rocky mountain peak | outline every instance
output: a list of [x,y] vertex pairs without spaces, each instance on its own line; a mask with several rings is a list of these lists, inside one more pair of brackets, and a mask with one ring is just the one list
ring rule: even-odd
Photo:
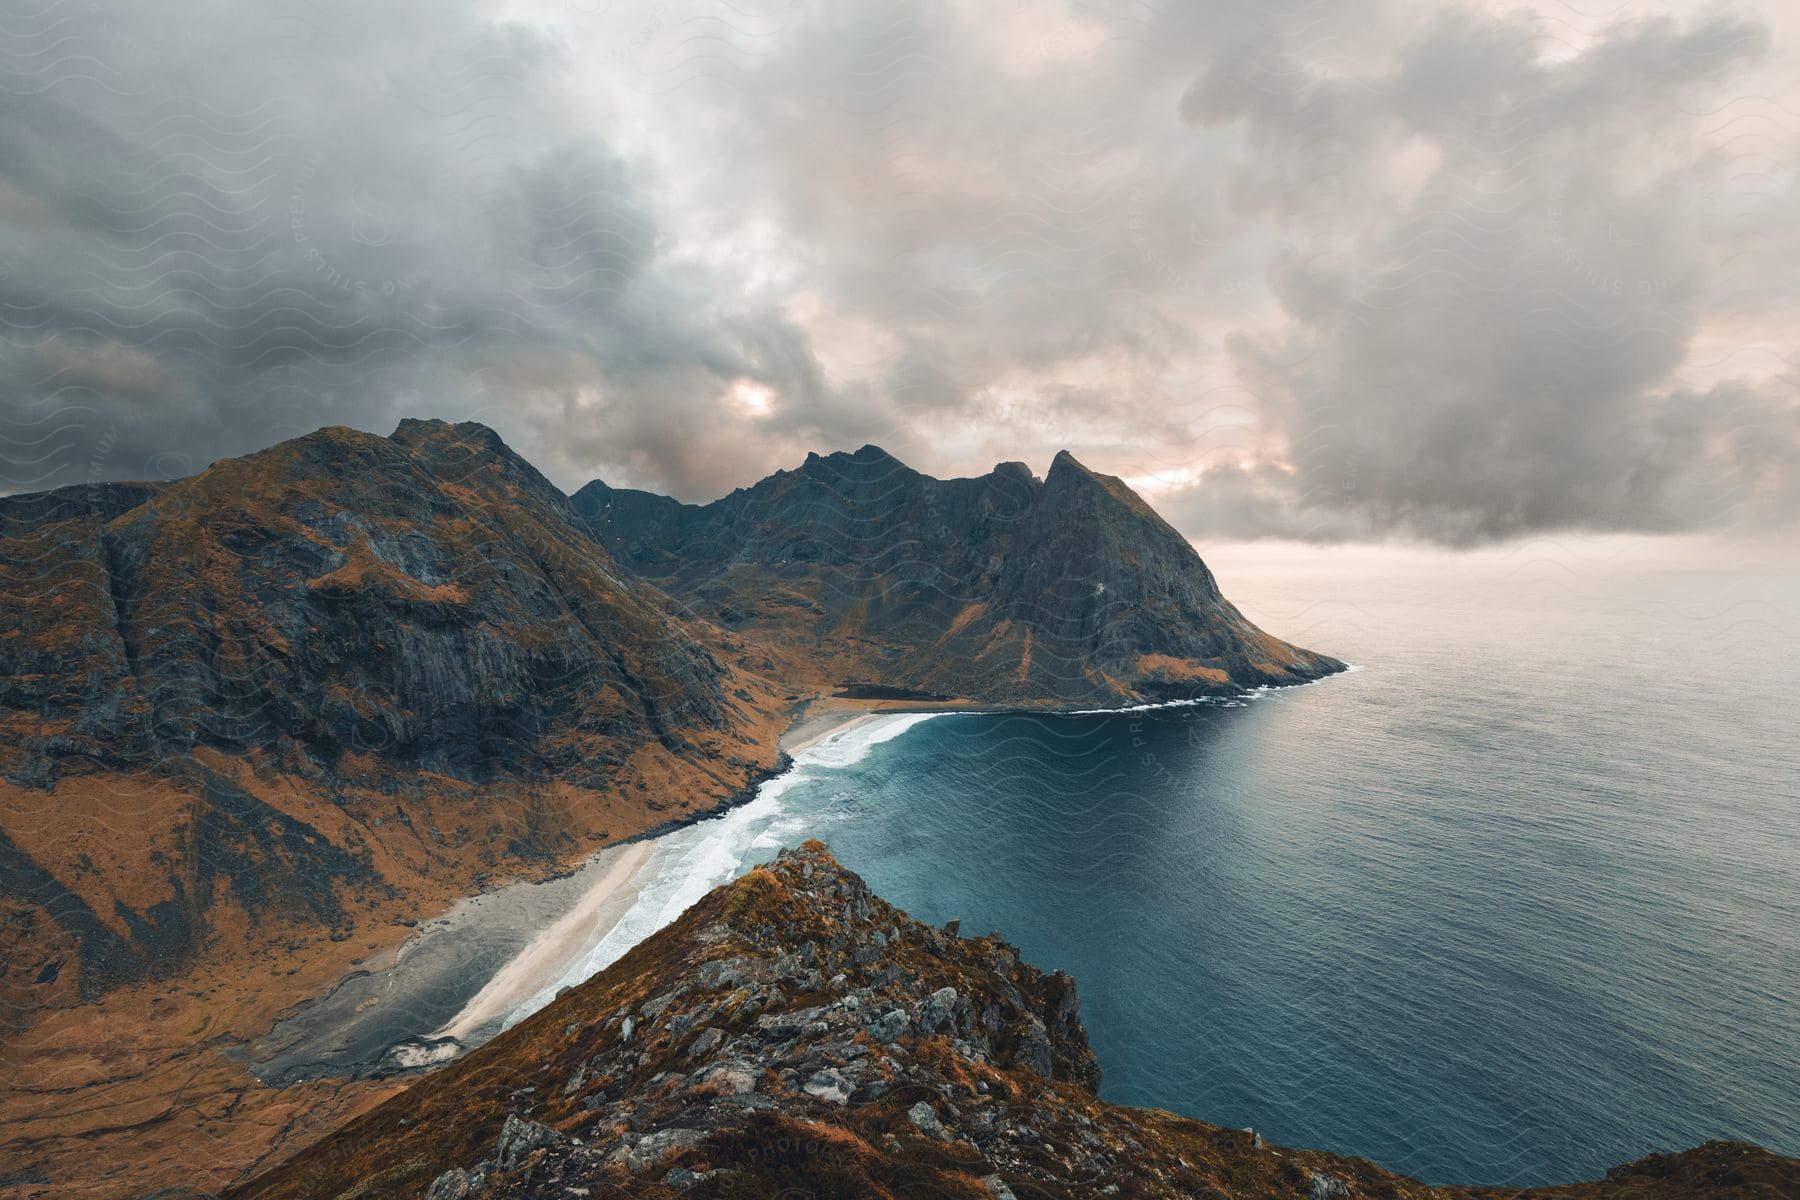
[[855,482],[879,481],[895,471],[910,475],[915,473],[887,451],[873,444],[866,444],[854,451],[836,451],[823,455],[809,453],[798,474],[807,478],[821,480],[830,483],[840,480]]
[[533,465],[509,446],[494,429],[476,421],[450,422],[437,419],[407,419],[401,421],[388,441],[405,449],[417,464],[441,482],[455,483],[477,471],[503,481],[537,504],[556,511],[563,520],[577,521],[568,498]]
[[397,425],[389,440],[407,449],[416,458],[434,458],[440,461],[478,461],[516,463],[529,469],[535,475],[537,470],[512,449],[497,432],[487,425],[475,421],[449,422],[439,419],[405,418]]
[[429,440],[444,440],[468,442],[483,442],[496,451],[503,451],[507,449],[497,433],[488,426],[476,421],[451,422],[438,418],[402,418],[391,436],[392,440],[409,445]]

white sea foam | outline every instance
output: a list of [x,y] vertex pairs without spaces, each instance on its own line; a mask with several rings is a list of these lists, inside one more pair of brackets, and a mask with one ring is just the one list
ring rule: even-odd
[[[1057,716],[1105,716],[1140,713],[1210,705],[1237,707],[1280,691],[1323,683],[1334,677],[1326,675],[1295,684],[1272,685],[1266,684],[1231,694],[1193,697],[1127,706],[1081,710],[1049,710],[1044,715]],[[1361,666],[1347,664],[1342,674],[1363,670]]]
[[568,966],[560,975],[507,1014],[503,1024],[509,1028],[550,1003],[561,989],[583,982],[622,957],[630,949],[672,921],[714,887],[735,877],[756,859],[755,852],[785,845],[808,827],[806,821],[787,812],[782,797],[798,783],[816,777],[814,771],[845,769],[862,760],[875,748],[929,719],[956,714],[934,712],[883,715],[836,730],[795,756],[792,767],[760,785],[752,800],[717,817],[679,829],[659,838],[639,877],[639,891],[632,905],[586,954]]
[[1118,707],[1081,710],[1048,710],[1042,715],[1051,716],[1108,716],[1149,712],[1208,705],[1230,705],[1236,696],[1204,696]]

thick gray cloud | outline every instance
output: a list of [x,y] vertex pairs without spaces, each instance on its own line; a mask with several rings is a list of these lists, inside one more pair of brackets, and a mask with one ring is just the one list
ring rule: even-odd
[[819,450],[877,440],[926,470],[961,473],[1062,448],[1135,480],[1191,534],[1323,538],[1417,537],[1459,545],[1544,531],[1791,527],[1800,502],[1800,431],[1787,349],[1799,327],[1793,78],[1779,11],[1575,14],[1398,3],[935,4],[322,3],[186,4],[183,20],[123,2],[0,19],[0,272],[0,485],[11,491],[91,478],[177,473],[333,421],[384,431],[405,414],[485,419],[568,487],[595,476],[706,498]]
[[[1230,346],[1242,372],[1276,408],[1292,473],[1277,487],[1263,476],[1250,493],[1283,500],[1289,528],[1329,535],[1348,514],[1372,531],[1403,529],[1459,543],[1561,528],[1657,531],[1723,523],[1760,504],[1768,461],[1744,455],[1744,443],[1766,440],[1779,456],[1794,461],[1792,389],[1727,380],[1696,388],[1679,379],[1721,280],[1737,267],[1720,249],[1738,243],[1718,194],[1729,166],[1701,131],[1720,120],[1712,93],[1745,60],[1766,52],[1768,31],[1753,23],[1718,17],[1685,26],[1657,22],[1624,29],[1573,62],[1543,63],[1525,29],[1447,17],[1423,33],[1384,74],[1360,82],[1348,188],[1272,188],[1291,228],[1317,227],[1321,199],[1334,209],[1344,195],[1370,195],[1365,176],[1408,144],[1423,164],[1410,196],[1360,209],[1361,230],[1335,253],[1319,254],[1311,243],[1275,257],[1269,278],[1292,322],[1274,332],[1235,334]],[[1271,148],[1245,167],[1245,190],[1256,192],[1272,174],[1292,181],[1314,160],[1308,148],[1314,122],[1337,122],[1344,103],[1317,113],[1313,94],[1344,83],[1272,57],[1203,77],[1185,106],[1197,120],[1245,120]],[[1224,474],[1203,486],[1214,493],[1234,484]]]
[[663,268],[664,216],[645,206],[639,177],[594,126],[576,91],[582,63],[544,34],[492,23],[485,6],[432,3],[385,5],[191,5],[188,20],[132,3],[18,19],[5,36],[16,71],[0,94],[0,298],[7,318],[0,362],[9,491],[90,478],[173,474],[331,422],[386,431],[403,414],[486,415],[533,449],[556,445],[559,423],[580,423],[579,396],[615,390],[633,404],[677,400],[749,370],[757,345],[783,336],[784,317],[774,305],[718,319],[712,279]]

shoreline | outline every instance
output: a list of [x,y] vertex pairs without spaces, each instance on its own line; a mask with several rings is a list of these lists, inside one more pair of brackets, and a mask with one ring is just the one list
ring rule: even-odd
[[889,716],[948,713],[977,714],[1004,711],[962,699],[934,702],[851,699],[828,694],[822,694],[802,703],[797,714],[780,737],[778,744],[782,752],[791,759],[816,747],[829,737]]
[[596,852],[570,875],[600,869],[600,876],[582,889],[567,909],[549,925],[531,934],[521,949],[506,960],[446,1023],[415,1040],[426,1052],[413,1066],[430,1066],[460,1054],[499,1031],[511,1015],[565,978],[573,967],[611,936],[632,912],[656,873],[656,852],[666,838],[706,821],[723,817],[754,800],[765,785],[792,772],[801,756],[830,739],[888,717],[949,711],[985,711],[963,707],[965,702],[922,704],[917,702],[861,701],[821,695],[803,704],[778,741],[779,756],[773,767],[714,808],[645,831]]
[[[1074,709],[1015,705],[983,706],[965,699],[940,702],[850,698],[821,692],[795,704],[773,765],[717,804],[601,847],[575,867],[543,881],[515,882],[470,896],[420,926],[419,935],[394,948],[385,966],[351,971],[323,995],[298,1006],[263,1037],[260,1075],[268,1082],[288,1083],[329,1074],[376,1077],[415,1073],[451,1061],[499,1032],[510,1015],[546,992],[625,923],[656,878],[657,851],[671,835],[730,815],[761,796],[765,786],[790,774],[809,752],[885,718],[941,714],[1068,716],[1117,715],[1247,699],[1281,688],[1256,688],[1233,693],[1105,709]],[[404,996],[421,986],[443,988],[441,1015],[396,1038],[382,1039],[364,1026],[366,1008]],[[434,975],[415,980],[419,958],[449,959],[461,965],[460,981],[454,983],[439,965]],[[314,1053],[294,1054],[306,1043]],[[469,972],[482,981],[470,987]]]

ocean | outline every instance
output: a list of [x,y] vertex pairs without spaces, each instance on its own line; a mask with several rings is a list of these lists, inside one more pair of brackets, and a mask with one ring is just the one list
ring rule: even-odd
[[897,716],[834,734],[746,807],[663,840],[638,905],[561,987],[614,958],[714,885],[810,835],[822,838],[881,894],[930,923],[959,917],[967,934],[998,929],[1032,961],[1076,976],[1108,1099],[1256,1129],[1275,1142],[1357,1154],[1431,1182],[1529,1185],[1591,1177],[1644,1153],[1729,1136],[1800,1154],[1800,578],[1792,569],[1716,556],[1675,566],[1653,547],[1595,542],[1470,555],[1318,552],[1212,557],[1228,595],[1264,627],[1357,664],[1349,675],[1240,700],[1114,714]]

